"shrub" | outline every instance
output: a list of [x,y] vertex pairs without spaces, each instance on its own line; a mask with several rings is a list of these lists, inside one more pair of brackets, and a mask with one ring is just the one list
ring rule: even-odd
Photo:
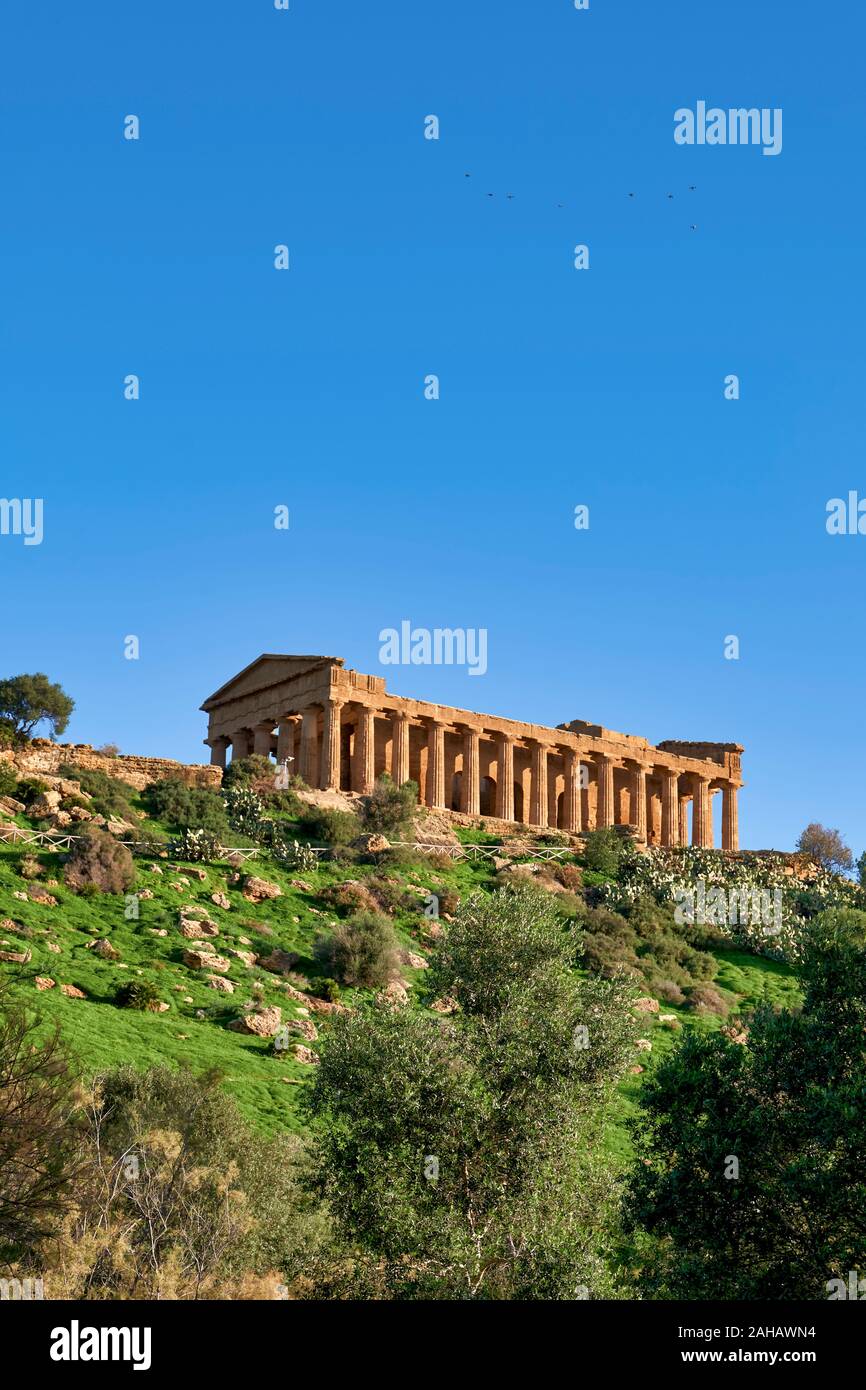
[[91,798],[90,808],[103,816],[133,822],[138,818],[131,802],[137,795],[136,790],[129,784],[100,770],[83,768],[71,763],[61,765],[59,771],[61,776],[78,781],[82,791]]
[[625,849],[625,842],[613,828],[604,828],[591,831],[584,836],[582,855],[584,862],[588,869],[611,878],[616,878]]
[[329,808],[310,806],[301,817],[301,826],[304,833],[311,839],[324,841],[331,846],[348,845],[361,834],[360,822],[354,813]]
[[417,913],[419,905],[418,892],[408,888],[398,879],[389,876],[385,873],[378,872],[366,880],[366,888],[373,899],[375,906],[392,916],[398,913]]
[[253,839],[259,838],[263,831],[263,818],[264,808],[261,798],[249,786],[239,785],[231,788],[225,793],[225,811],[232,829]]
[[220,844],[219,837],[211,831],[200,829],[186,829],[172,846],[172,853],[178,858],[188,862],[212,862],[219,858]]
[[842,872],[850,870],[854,864],[851,850],[844,842],[838,829],[828,828],[819,823],[810,823],[801,833],[797,842],[797,849],[825,868]]
[[329,886],[323,893],[323,899],[331,907],[349,914],[360,912],[375,913],[379,906],[377,900],[373,897],[366,884],[356,880],[346,880]]
[[157,989],[151,982],[142,980],[127,981],[117,989],[114,999],[116,1006],[142,1011],[157,1012],[160,1001]]
[[119,842],[111,835],[95,827],[88,826],[82,836],[74,844],[64,868],[64,878],[67,885],[77,891],[91,889],[107,893],[122,893],[128,891],[134,880],[135,872],[131,853],[127,847]]
[[225,836],[229,830],[223,798],[214,791],[204,788],[191,787],[178,778],[167,778],[148,785],[142,795],[151,815],[177,829],[201,829],[208,830],[219,836]]
[[374,913],[362,912],[341,924],[328,937],[320,938],[315,947],[315,955],[320,964],[329,969],[338,980],[347,985],[368,988],[383,988],[395,974],[397,963],[397,941],[388,919]]
[[271,847],[271,853],[274,860],[284,868],[308,872],[316,868],[318,860],[316,855],[309,846],[300,844],[297,840],[291,842],[277,837]]
[[568,862],[561,862],[557,861],[550,864],[550,873],[559,884],[568,890],[576,893],[581,891],[583,882],[582,870],[575,864]]
[[38,800],[44,792],[48,790],[48,784],[36,778],[27,777],[20,780],[17,785],[17,799],[23,802],[28,807]]
[[413,817],[418,805],[418,788],[416,783],[408,780],[401,785],[395,784],[387,774],[383,774],[375,783],[372,793],[362,801],[361,820],[365,832],[376,832],[386,835],[398,835],[405,832]]
[[694,988],[690,991],[688,999],[688,1007],[701,1015],[711,1014],[721,1017],[727,1016],[730,1008],[717,989],[707,985],[702,985]]
[[0,763],[0,796],[9,796],[20,799],[17,792],[18,784],[18,780],[16,772],[12,765],[5,761]]
[[44,874],[44,868],[38,859],[33,854],[27,854],[22,858],[19,868],[19,872],[22,877],[28,880],[36,879]]
[[314,996],[322,999],[328,1002],[338,1002],[342,993],[339,983],[331,977],[321,977],[310,987],[310,991]]
[[120,752],[119,745],[112,743],[108,743],[97,749],[97,753],[104,757],[113,758],[117,758]]

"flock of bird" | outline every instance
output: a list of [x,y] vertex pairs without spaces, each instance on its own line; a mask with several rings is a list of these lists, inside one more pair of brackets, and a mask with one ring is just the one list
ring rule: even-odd
[[[512,200],[517,196],[510,192],[504,195],[505,200]],[[690,193],[697,191],[697,185],[688,185],[687,191]],[[667,200],[674,200],[675,196],[674,192],[668,192],[666,195]],[[555,206],[559,209],[563,209],[567,207],[565,203],[558,202]],[[698,230],[698,224],[690,224],[690,230],[694,231]],[[627,195],[629,199],[634,199],[637,195],[633,192],[629,192]],[[496,196],[494,192],[487,192],[487,197],[491,199]],[[472,176],[471,172],[465,172],[464,177],[469,180]]]

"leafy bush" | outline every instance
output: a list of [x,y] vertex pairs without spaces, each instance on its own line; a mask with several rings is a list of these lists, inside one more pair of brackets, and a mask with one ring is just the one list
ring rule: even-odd
[[616,878],[626,847],[626,841],[612,828],[608,827],[591,831],[585,834],[583,841],[582,858],[588,869],[611,878]]
[[708,985],[694,987],[690,992],[687,1001],[689,1008],[702,1015],[712,1014],[721,1017],[727,1016],[730,1008],[718,990]]
[[178,858],[187,862],[212,862],[219,858],[220,847],[220,838],[211,831],[202,829],[185,829],[179,838],[172,846],[172,853]]
[[390,924],[385,918],[375,913],[361,912],[339,925],[332,934],[317,941],[315,948],[316,959],[342,983],[365,988],[382,988],[391,980],[397,968],[397,940]]
[[91,798],[90,808],[103,816],[135,823],[137,815],[131,803],[138,793],[131,785],[100,770],[83,768],[73,764],[62,764],[59,770],[60,776],[78,781],[83,792]]
[[0,796],[9,796],[17,799],[21,798],[17,795],[18,779],[15,769],[10,763],[4,761],[0,763]]
[[241,785],[230,788],[225,795],[225,812],[232,829],[253,839],[258,839],[262,832],[264,807],[261,797],[248,786]]
[[156,988],[151,982],[143,980],[127,981],[117,989],[113,1000],[117,1006],[140,1011],[158,1012],[160,1003],[159,994]]
[[89,889],[107,893],[122,893],[128,891],[134,881],[135,873],[132,856],[128,848],[106,832],[88,825],[79,839],[75,841],[64,868],[64,878],[67,885],[77,891]]
[[21,801],[28,807],[38,800],[44,792],[48,790],[48,784],[36,778],[28,777],[18,780],[16,798]]
[[342,993],[339,983],[331,977],[321,977],[309,988],[314,996],[329,1002],[338,1002]]
[[201,829],[208,830],[219,836],[226,836],[229,828],[223,799],[218,793],[206,788],[191,787],[179,778],[167,778],[148,785],[144,790],[143,797],[151,815],[177,829]]
[[797,842],[797,849],[828,870],[844,872],[850,870],[853,865],[852,851],[844,842],[838,829],[828,828],[819,823],[810,823],[801,833]]
[[361,829],[359,819],[354,813],[323,807],[310,806],[300,818],[301,829],[310,839],[323,841],[332,846],[348,845],[360,835]]
[[271,854],[274,860],[284,868],[309,872],[316,868],[318,862],[317,857],[309,846],[300,844],[297,840],[289,841],[279,838],[274,841],[271,850]]
[[407,781],[398,787],[386,773],[376,780],[372,793],[362,801],[361,822],[365,831],[397,836],[406,832],[418,807],[418,786],[412,781]]
[[323,892],[323,899],[329,906],[347,914],[353,914],[359,912],[376,913],[379,905],[364,882],[349,879],[330,885]]

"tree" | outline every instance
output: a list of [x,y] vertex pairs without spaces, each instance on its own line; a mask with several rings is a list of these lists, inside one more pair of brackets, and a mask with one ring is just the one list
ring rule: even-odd
[[625,1204],[625,1221],[642,1259],[641,1291],[645,1297],[737,1300],[826,1299],[830,1280],[866,1267],[866,1095],[863,1080],[866,1057],[866,913],[832,908],[811,922],[798,969],[806,994],[801,1012],[758,1009],[744,1046],[722,1035],[689,1032],[642,1089],[636,1130],[637,1154]]
[[78,1145],[77,1108],[74,1079],[68,1070],[58,1032],[41,1038],[38,1020],[4,998],[0,1000],[0,1258],[22,1258],[52,1229],[70,1198],[82,1165]]
[[418,804],[418,788],[415,782],[407,781],[400,785],[394,783],[387,773],[378,778],[370,795],[364,798],[361,814],[361,818],[365,831],[381,833],[385,835],[404,833],[416,812]]
[[0,720],[19,738],[30,738],[35,728],[42,722],[48,723],[53,737],[64,732],[74,708],[74,700],[65,693],[60,685],[52,683],[43,672],[29,675],[25,674],[0,681]]
[[851,850],[843,841],[840,832],[836,829],[829,829],[818,823],[810,823],[801,833],[797,842],[797,849],[828,870],[843,872],[849,871],[853,865],[853,858]]
[[464,902],[432,962],[431,988],[457,1005],[451,1016],[439,1017],[380,1002],[334,1018],[308,1102],[314,1119],[318,1170],[314,1189],[327,1199],[345,1250],[352,1253],[352,1293],[363,1286],[372,1297],[545,1299],[603,1295],[608,1286],[601,1256],[602,1226],[612,1198],[612,1182],[598,1141],[604,1102],[629,1057],[633,1037],[625,987],[617,982],[581,978],[574,969],[581,942],[546,895],[530,885]]

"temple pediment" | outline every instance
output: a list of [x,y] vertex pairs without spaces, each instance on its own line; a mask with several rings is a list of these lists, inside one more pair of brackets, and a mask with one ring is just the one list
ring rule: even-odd
[[320,655],[262,654],[205,700],[200,708],[206,712],[226,702],[250,695],[285,681],[293,679],[324,665],[344,666],[342,658]]

